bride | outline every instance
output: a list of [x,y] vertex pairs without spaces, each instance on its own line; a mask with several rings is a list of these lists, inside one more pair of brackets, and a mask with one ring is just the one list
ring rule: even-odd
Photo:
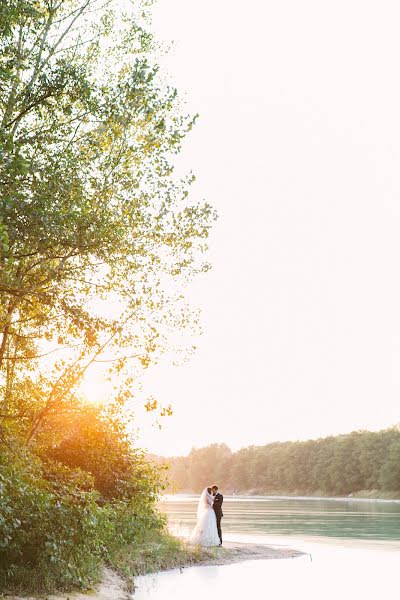
[[217,524],[215,512],[213,508],[214,497],[211,493],[211,488],[208,487],[204,489],[200,497],[197,512],[197,522],[195,527],[190,536],[189,540],[190,544],[206,546],[216,546],[220,545],[220,542],[217,529]]

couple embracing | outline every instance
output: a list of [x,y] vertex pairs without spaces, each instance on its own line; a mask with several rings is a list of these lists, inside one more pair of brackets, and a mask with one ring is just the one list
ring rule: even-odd
[[218,486],[214,485],[204,489],[200,497],[197,513],[197,523],[189,539],[191,544],[206,546],[222,546],[221,519],[223,516],[222,510],[223,496],[218,491]]

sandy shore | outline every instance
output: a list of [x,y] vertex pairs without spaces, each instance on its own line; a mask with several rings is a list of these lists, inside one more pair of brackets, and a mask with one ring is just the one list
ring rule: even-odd
[[0,596],[6,600],[38,600],[40,597],[40,600],[127,600],[131,598],[131,596],[128,592],[126,584],[122,578],[110,569],[106,568],[105,567],[101,583],[96,588],[85,593],[81,592],[69,592],[59,595],[31,596],[27,597],[13,596]]
[[199,564],[217,565],[221,565],[250,560],[260,560],[275,559],[294,558],[305,554],[296,550],[280,546],[274,546],[260,545],[252,543],[225,542],[223,547],[214,549],[213,552],[214,556],[207,558]]
[[[205,550],[204,555],[195,563],[187,564],[183,564],[178,568],[182,569],[195,566],[217,565],[223,565],[252,560],[260,560],[294,558],[303,555],[304,553],[289,548],[278,546],[272,546],[231,542],[226,542],[222,548],[214,548]],[[96,588],[86,593],[72,592],[60,595],[47,595],[41,598],[47,600],[129,600],[132,596],[125,581],[118,575],[109,569],[105,569],[102,581]],[[31,597],[3,596],[4,600],[37,600],[37,598]]]

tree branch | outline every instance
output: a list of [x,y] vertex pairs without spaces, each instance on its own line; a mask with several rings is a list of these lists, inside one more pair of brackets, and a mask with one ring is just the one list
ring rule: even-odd
[[33,108],[34,108],[38,106],[45,100],[53,96],[53,93],[47,92],[49,93],[44,94],[35,101],[30,104],[18,114],[15,118],[8,122],[5,126],[5,128],[11,127],[13,125],[17,124],[23,117],[26,114]]

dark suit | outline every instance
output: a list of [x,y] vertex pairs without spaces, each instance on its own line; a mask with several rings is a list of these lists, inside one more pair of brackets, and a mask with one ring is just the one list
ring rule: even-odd
[[223,516],[222,507],[223,499],[223,495],[217,492],[217,493],[214,497],[214,501],[213,508],[215,512],[216,515],[217,525],[218,534],[220,539],[221,545],[222,543],[221,521],[221,519]]

